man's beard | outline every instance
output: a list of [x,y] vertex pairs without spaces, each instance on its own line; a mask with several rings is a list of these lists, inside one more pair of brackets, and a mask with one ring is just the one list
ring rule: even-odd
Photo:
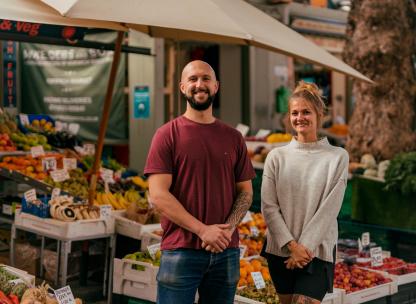
[[[191,96],[184,94],[183,95],[189,104],[194,110],[201,111],[207,110],[212,104],[215,98],[215,94],[211,95],[208,89],[202,89],[196,90],[196,89],[191,91]],[[197,102],[193,96],[199,92],[204,92],[208,94],[208,99],[204,102]]]

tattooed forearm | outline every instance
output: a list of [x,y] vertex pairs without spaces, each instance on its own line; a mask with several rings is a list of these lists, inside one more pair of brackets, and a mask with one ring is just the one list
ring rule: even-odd
[[322,303],[320,301],[303,295],[295,294],[294,293],[292,300],[292,304],[318,304]]
[[231,213],[226,222],[226,223],[231,225],[235,229],[243,218],[250,207],[252,202],[252,193],[246,192],[245,193],[244,191],[239,193],[233,205],[233,207]]

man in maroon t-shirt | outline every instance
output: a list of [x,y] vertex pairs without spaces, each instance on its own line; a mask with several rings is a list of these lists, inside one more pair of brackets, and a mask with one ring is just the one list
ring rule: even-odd
[[149,177],[149,187],[151,201],[162,215],[161,225],[164,231],[161,245],[162,253],[160,269],[157,277],[158,283],[158,296],[157,303],[168,303],[193,304],[198,289],[200,303],[233,303],[236,287],[239,277],[239,255],[237,226],[252,203],[252,189],[251,180],[255,174],[248,155],[244,140],[239,132],[215,118],[212,113],[212,103],[218,90],[219,85],[212,67],[202,61],[192,61],[186,65],[182,73],[180,88],[188,103],[185,114],[160,127],[154,136],[144,171]]

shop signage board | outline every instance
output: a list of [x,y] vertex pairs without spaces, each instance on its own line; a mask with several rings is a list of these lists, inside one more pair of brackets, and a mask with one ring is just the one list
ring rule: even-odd
[[[77,133],[84,140],[96,141],[99,132],[99,128],[111,64],[113,57],[113,51],[109,51],[72,47],[45,45],[26,43],[21,43],[19,54],[21,61],[22,100],[26,101],[22,105],[22,112],[37,114],[47,114],[62,123],[66,123],[71,133]],[[109,121],[105,139],[107,143],[121,143],[126,141],[128,127],[127,106],[124,92],[125,82],[125,57],[122,56],[117,74]],[[102,41],[112,40],[111,32],[87,37],[90,39],[98,38]]]
[[[16,66],[17,48],[17,43],[12,41],[2,41],[2,48],[3,52],[2,56],[3,60],[3,101],[2,103],[5,108],[16,108],[17,103],[16,84],[16,76],[17,70]],[[2,27],[2,19],[0,19],[0,32]]]
[[147,86],[135,86],[133,96],[134,119],[145,119],[149,118],[150,114],[150,102],[149,87]]

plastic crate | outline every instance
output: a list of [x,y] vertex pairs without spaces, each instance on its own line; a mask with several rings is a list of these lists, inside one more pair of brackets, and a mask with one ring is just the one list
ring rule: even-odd
[[31,286],[34,286],[35,284],[35,276],[34,276],[30,274],[26,271],[6,265],[2,264],[0,264],[0,268],[2,268],[5,270],[9,273],[21,279],[27,284]]
[[395,294],[388,297],[387,298],[387,304],[412,304],[416,303],[416,282],[412,283],[406,284],[398,286],[398,293]]
[[[159,268],[151,264],[127,259],[114,259],[113,288],[113,293],[114,293],[151,301],[156,301],[157,291],[157,285],[156,278]],[[139,270],[131,268],[134,265],[141,265],[145,270]]]
[[17,227],[21,227],[44,234],[51,237],[56,237],[60,239],[79,239],[85,237],[90,237],[114,234],[115,228],[115,222],[113,217],[109,217],[104,219],[78,220],[73,222],[66,222],[54,219],[42,218],[29,214],[17,210],[15,214],[15,224]]
[[343,299],[343,304],[358,304],[363,303],[382,298],[397,293],[398,289],[397,283],[397,279],[392,278],[393,281],[388,283],[368,288],[358,291],[346,294]]
[[136,239],[141,240],[144,233],[150,232],[161,228],[160,223],[156,224],[143,225],[135,221],[129,219],[125,217],[125,212],[121,212],[117,213],[113,213],[113,217],[115,218],[115,229],[116,233]]

